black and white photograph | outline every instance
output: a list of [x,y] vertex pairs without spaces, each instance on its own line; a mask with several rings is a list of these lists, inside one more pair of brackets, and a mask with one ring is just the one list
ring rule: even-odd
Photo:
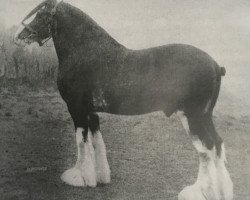
[[250,200],[250,22],[250,0],[40,0],[0,0],[0,200],[206,200]]

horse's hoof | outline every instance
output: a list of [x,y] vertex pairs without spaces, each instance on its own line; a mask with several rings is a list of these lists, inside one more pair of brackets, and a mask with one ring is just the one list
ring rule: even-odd
[[233,183],[228,172],[225,167],[224,162],[225,161],[219,161],[218,165],[217,166],[217,174],[219,183],[221,198],[221,200],[233,200]]
[[111,180],[110,175],[111,171],[110,173],[110,169],[107,159],[105,154],[105,156],[101,154],[100,154],[96,156],[96,168],[97,182],[99,183],[106,184],[110,183]]
[[233,195],[234,197],[233,192],[233,184],[231,180],[228,180],[227,184],[226,184],[222,186],[223,188],[221,193],[222,199],[223,200],[233,200]]
[[186,187],[180,192],[178,196],[178,200],[207,200],[205,196],[202,193],[200,189],[197,185],[191,185]]
[[107,184],[111,182],[110,174],[110,170],[108,165],[105,166],[107,167],[100,169],[98,169],[97,172],[97,182],[103,184]]
[[78,187],[82,187],[86,186],[86,185],[79,169],[75,168],[73,168],[66,170],[61,176],[61,180],[67,184],[70,185]]
[[230,178],[226,178],[223,180],[224,179],[220,179],[224,181],[221,185],[221,199],[224,200],[233,200],[233,184]]

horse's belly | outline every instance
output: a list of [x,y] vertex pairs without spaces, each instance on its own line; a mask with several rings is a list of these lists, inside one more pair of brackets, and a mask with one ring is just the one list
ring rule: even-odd
[[166,98],[155,97],[151,96],[152,97],[142,99],[135,96],[130,98],[129,97],[125,97],[121,99],[117,99],[116,101],[112,102],[107,102],[106,106],[107,105],[106,109],[104,109],[101,111],[113,114],[124,115],[138,115],[145,114],[157,111],[162,111],[167,112],[169,116],[170,115],[177,110],[177,103],[174,101],[170,99]]

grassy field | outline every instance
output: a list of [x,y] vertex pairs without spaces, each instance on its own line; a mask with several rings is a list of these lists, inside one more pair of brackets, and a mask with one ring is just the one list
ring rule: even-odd
[[[154,199],[161,200],[167,200],[177,199],[178,192],[185,186],[194,182],[198,171],[198,156],[192,145],[191,141],[184,131],[178,119],[174,114],[171,118],[167,118],[161,113],[154,113],[142,116],[129,117],[101,114],[101,128],[107,146],[108,158],[112,173],[112,182],[108,185],[100,185],[95,188],[76,188],[63,184],[60,180],[60,174],[73,165],[76,159],[76,148],[72,122],[64,103],[57,92],[5,92],[0,95],[1,102],[0,111],[1,142],[0,147],[1,156],[0,169],[1,174],[0,185],[1,200],[19,200],[66,199],[121,200],[132,200],[137,199],[150,200]],[[229,115],[225,105],[227,101],[220,100],[218,104],[219,109],[215,113],[215,120],[218,130],[225,141],[228,158],[228,167],[235,186],[235,200],[250,200],[250,156],[250,135],[248,131],[250,127],[250,116],[244,115]],[[231,104],[227,109],[233,109]],[[221,99],[227,99],[222,95]]]

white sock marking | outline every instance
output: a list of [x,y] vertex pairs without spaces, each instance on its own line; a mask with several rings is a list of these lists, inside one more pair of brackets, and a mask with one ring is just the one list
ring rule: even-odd
[[178,111],[177,114],[180,119],[183,126],[185,130],[188,135],[190,134],[190,131],[187,118],[185,115],[183,111]]
[[88,134],[88,138],[86,143],[85,143],[82,141],[79,146],[80,150],[80,163],[76,165],[78,166],[80,170],[86,185],[90,186],[95,187],[97,183],[96,182],[96,170],[95,172],[96,165],[94,149],[92,143],[91,134],[89,130]]
[[180,200],[205,200],[209,199],[218,200],[220,199],[219,189],[218,185],[217,172],[215,164],[216,153],[214,148],[211,150],[207,149],[198,138],[197,140],[193,140],[193,144],[197,150],[199,154],[199,159],[200,163],[199,166],[199,170],[197,180],[194,185],[189,186],[183,189],[179,195],[178,198]]
[[210,152],[210,155],[205,153],[201,153],[200,158],[199,170],[197,180],[195,184],[199,185],[204,196],[205,196],[209,199],[215,199],[215,200],[219,199],[219,194],[218,181],[216,171],[215,163],[213,157],[213,152]]
[[[184,188],[178,196],[178,200],[204,200],[211,199],[215,200],[219,199],[224,200],[233,200],[233,184],[229,174],[225,166],[225,162],[227,162],[225,152],[224,144],[222,144],[221,158],[218,158],[214,147],[211,151],[207,149],[197,137],[192,137],[193,144],[199,153],[200,159],[199,170],[197,180],[195,184]],[[190,134],[190,131],[187,119],[183,111],[178,111],[177,113],[187,134]]]
[[69,169],[64,172],[61,176],[61,180],[66,183],[70,185],[79,187],[81,186],[83,186],[81,187],[86,186],[80,170],[74,167],[74,168]]
[[217,174],[219,185],[220,193],[222,197],[223,200],[232,200],[233,198],[233,184],[229,174],[226,168],[225,164],[226,160],[225,149],[224,144],[222,144],[221,157],[219,158],[217,158],[216,166],[217,168]]
[[76,137],[77,151],[77,162],[75,163],[78,163],[80,159],[80,147],[79,146],[82,141],[83,141],[83,137],[82,132],[83,132],[83,128],[77,128],[76,133]]
[[106,148],[102,135],[100,131],[99,131],[94,134],[94,137],[93,142],[95,149],[96,166],[97,180],[98,182],[103,183],[110,183],[110,169],[107,158],[106,152]]
[[88,186],[95,187],[97,183],[96,178],[96,165],[94,149],[92,143],[92,138],[90,131],[88,131],[87,140],[86,144],[85,142],[84,144],[83,138],[82,131],[83,133],[83,128],[77,128],[76,135],[76,140],[78,152],[77,155],[77,160],[74,168],[65,171],[61,177],[61,179],[65,182],[70,185],[77,186]]

